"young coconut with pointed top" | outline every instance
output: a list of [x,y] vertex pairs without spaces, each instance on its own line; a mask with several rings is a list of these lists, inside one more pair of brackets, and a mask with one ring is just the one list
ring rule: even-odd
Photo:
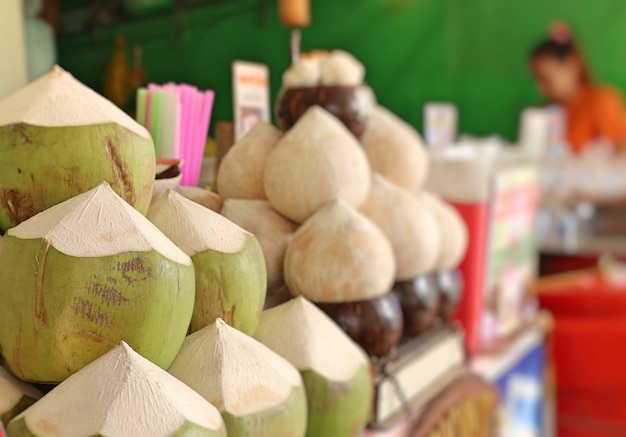
[[401,281],[410,279],[416,276],[430,272],[435,268],[439,254],[440,247],[440,230],[435,218],[428,207],[421,202],[414,194],[391,183],[379,174],[374,174],[372,189],[367,199],[361,206],[360,211],[377,225],[390,241],[393,249],[397,267],[396,274],[396,280]]
[[6,425],[15,417],[41,398],[42,394],[32,386],[21,381],[10,374],[7,370],[0,366],[0,424],[4,423]]
[[382,232],[371,220],[343,201],[337,200],[320,209],[299,228],[288,247],[285,260],[285,280],[292,294],[301,295],[316,303],[370,355],[382,356],[389,352],[399,341],[402,333],[402,314],[396,298],[390,291],[395,275],[395,262],[392,247]]
[[307,425],[307,437],[328,436],[357,437],[361,435],[368,421],[371,412],[373,388],[369,358],[327,315],[303,297],[298,297],[264,312],[254,337],[285,358],[301,372],[307,394],[309,415]]
[[307,413],[306,397],[301,377],[297,370],[286,360],[256,340],[229,326],[220,318],[214,323],[188,336],[183,345],[169,372],[200,394],[219,409],[226,424],[229,437],[303,437],[306,431]]
[[287,285],[294,295],[302,295],[315,302],[342,302],[369,299],[383,295],[390,290],[395,274],[395,264],[392,247],[385,236],[373,222],[342,200],[336,200],[320,209],[296,231],[287,249],[285,260],[285,277]]
[[112,103],[75,79],[57,65],[52,71],[15,92],[0,102],[0,223],[1,233],[42,211],[92,188],[106,180],[119,195],[142,213],[146,213],[151,201],[155,170],[155,155],[153,142],[148,131]]
[[267,199],[263,183],[264,171],[267,159],[278,142],[282,134],[278,129],[266,122],[260,121],[239,141],[229,149],[219,166],[217,176],[217,187],[222,198],[227,199],[233,198],[238,199]]
[[377,106],[369,113],[365,131],[361,137],[362,144],[373,170],[386,178],[392,183],[409,191],[415,192],[422,187],[426,179],[429,161],[429,157],[421,137],[413,127],[384,107]]
[[423,202],[430,208],[437,220],[440,230],[442,240],[436,267],[437,272],[436,277],[438,288],[441,298],[440,309],[439,313],[444,320],[449,320],[455,313],[462,297],[463,289],[463,278],[461,273],[457,270],[465,255],[468,244],[468,232],[466,224],[457,210],[437,196],[429,192],[423,191],[420,196]]
[[195,303],[191,325],[192,332],[211,324],[218,318],[222,318],[229,324],[245,333],[252,334],[257,326],[266,296],[266,268],[262,249],[254,235],[236,225],[224,217],[182,196],[174,191],[168,190],[162,198],[149,209],[148,218],[192,259],[196,274],[196,284]]
[[190,388],[134,351],[127,344],[122,343],[75,374],[55,388],[38,402],[9,423],[8,432],[11,437],[76,437],[95,436],[118,437],[226,437],[225,425],[217,409]]
[[223,206],[223,201],[217,193],[199,187],[181,186],[176,187],[176,191],[184,197],[197,203],[215,212],[220,213]]
[[0,321],[0,349],[11,372],[26,382],[58,383],[108,351],[124,339],[141,354],[163,368],[167,368],[174,358],[185,337],[193,311],[194,289],[194,269],[190,258],[177,247],[143,216],[115,193],[106,182],[94,189],[54,206],[11,229],[0,240],[0,259],[12,261],[0,263]]
[[284,284],[284,260],[287,247],[298,225],[276,212],[267,201],[260,200],[226,199],[222,211],[223,216],[255,235],[261,246],[265,259],[267,270],[268,292]]
[[319,106],[310,107],[293,127],[284,135],[267,159],[264,176],[264,186],[267,197],[272,206],[281,214],[298,223],[302,223],[324,205],[336,199],[340,199],[352,206],[358,207],[365,199],[369,191],[371,174],[367,158],[355,137],[346,128],[341,121]]
[[426,191],[424,191],[418,196],[431,211],[435,218],[440,228],[441,242],[436,263],[436,270],[449,270],[457,268],[461,262],[467,248],[468,242],[468,235],[467,226],[458,212],[450,205],[434,194]]

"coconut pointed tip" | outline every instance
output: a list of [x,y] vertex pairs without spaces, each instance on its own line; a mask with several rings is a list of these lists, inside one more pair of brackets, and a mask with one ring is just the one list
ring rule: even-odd
[[216,331],[221,332],[226,331],[229,327],[229,325],[221,318],[217,318],[215,322],[215,327]]
[[120,350],[129,351],[134,351],[130,345],[124,341],[121,341],[117,346]]
[[121,357],[124,357],[128,359],[132,359],[136,357],[138,355],[130,345],[124,341],[121,341],[115,348],[110,351],[110,353],[112,353],[116,354]]
[[51,74],[56,77],[59,77],[68,72],[56,63],[52,68],[51,70]]
[[286,305],[290,305],[294,307],[302,309],[306,308],[311,305],[312,305],[310,301],[304,297],[305,296],[300,295],[289,301],[284,304]]

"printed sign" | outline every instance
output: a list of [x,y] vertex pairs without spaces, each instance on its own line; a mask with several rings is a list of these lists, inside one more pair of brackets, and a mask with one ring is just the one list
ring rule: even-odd
[[233,83],[233,102],[235,126],[235,141],[241,139],[257,122],[261,121],[270,122],[269,93],[269,70],[266,65],[241,61],[236,61],[232,63]]
[[496,173],[493,178],[493,197],[491,205],[491,212],[486,292],[496,319],[495,332],[483,332],[483,338],[504,337],[514,332],[522,322],[522,308],[527,287],[535,277],[537,263],[534,230],[534,225],[538,202],[538,187],[536,170],[528,165],[504,169]]
[[448,103],[427,103],[424,107],[424,132],[425,140],[430,149],[435,149],[451,145],[455,142],[457,133],[457,120],[458,116],[456,106]]

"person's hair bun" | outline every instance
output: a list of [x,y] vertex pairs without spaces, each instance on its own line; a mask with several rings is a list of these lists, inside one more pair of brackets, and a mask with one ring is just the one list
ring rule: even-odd
[[549,29],[549,36],[550,40],[560,44],[566,45],[572,43],[573,37],[573,33],[571,27],[565,22],[561,21],[557,21],[552,24]]

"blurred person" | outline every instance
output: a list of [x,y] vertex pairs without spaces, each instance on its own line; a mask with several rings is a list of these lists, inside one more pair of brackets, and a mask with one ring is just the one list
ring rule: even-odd
[[564,23],[555,23],[550,29],[549,38],[536,46],[531,55],[530,66],[539,91],[550,103],[559,105],[564,109],[566,116],[567,138],[573,153],[579,154],[589,145],[609,142],[617,149],[626,148],[626,109],[621,92],[614,88],[602,85],[594,81],[588,66],[575,41],[570,27]]

